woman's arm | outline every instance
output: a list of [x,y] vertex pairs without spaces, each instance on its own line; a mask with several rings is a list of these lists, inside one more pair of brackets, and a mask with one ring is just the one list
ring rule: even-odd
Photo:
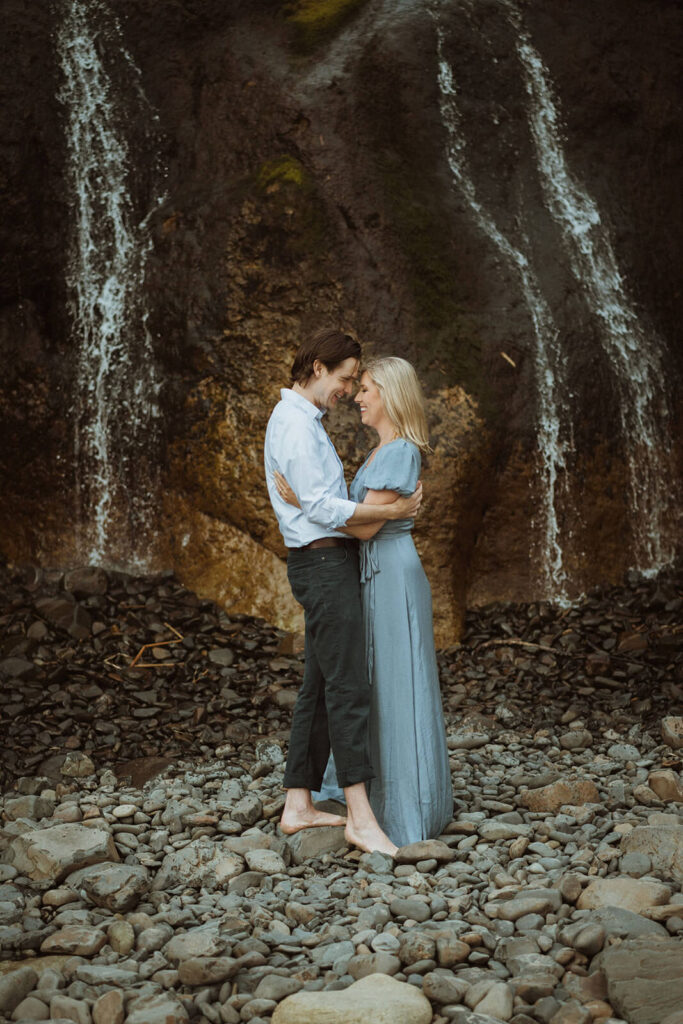
[[[359,525],[342,527],[341,532],[362,540],[368,540],[375,536],[384,525],[386,521],[382,519]],[[397,492],[390,490],[368,490],[362,506],[378,506],[391,504],[397,500],[399,496]]]
[[[407,518],[414,518],[420,506],[422,498],[422,484],[418,482],[415,492],[407,497],[401,497],[397,492],[388,490],[367,492],[364,502],[356,504],[356,510],[348,520],[346,526],[338,527],[338,531],[360,539],[370,539],[379,531],[386,521]],[[290,505],[301,508],[296,494],[282,475],[275,471],[275,482],[279,495]],[[373,512],[373,506],[378,507]]]
[[[365,540],[369,539],[375,535],[384,524],[385,520],[376,520],[375,522],[357,526],[347,527],[341,527],[339,531],[349,536]],[[289,504],[295,507],[301,507],[296,495],[284,477],[280,473],[275,473],[276,486],[281,497]],[[366,496],[365,503],[370,504],[387,504],[399,496],[394,491],[372,491]],[[369,501],[371,495],[379,500]]]
[[274,474],[275,484],[278,492],[280,496],[284,501],[293,506],[302,509],[297,496],[283,475],[276,471]]

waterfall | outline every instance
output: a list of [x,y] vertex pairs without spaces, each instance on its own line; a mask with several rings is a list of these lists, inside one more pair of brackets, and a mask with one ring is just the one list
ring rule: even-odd
[[514,17],[518,33],[517,52],[523,68],[530,105],[530,123],[546,205],[562,231],[569,266],[588,303],[598,325],[600,341],[614,376],[619,400],[620,428],[629,477],[629,510],[633,528],[635,567],[652,574],[673,559],[674,549],[666,535],[666,520],[676,505],[676,496],[670,491],[675,475],[669,466],[668,415],[665,398],[666,376],[661,343],[652,329],[643,325],[633,306],[615,256],[609,234],[594,200],[568,166],[563,148],[558,114],[546,67]]
[[565,362],[557,326],[528,256],[499,229],[492,216],[478,199],[476,189],[468,170],[464,136],[462,131],[452,70],[443,55],[443,31],[437,20],[438,74],[441,117],[447,133],[447,159],[455,186],[466,201],[480,228],[496,247],[518,276],[531,322],[534,343],[533,354],[537,395],[537,432],[542,523],[541,570],[545,596],[559,603],[567,601],[567,582],[558,519],[559,498],[567,496],[567,456],[571,448],[571,426],[567,404],[564,398]]
[[[124,47],[116,18],[103,0],[64,0],[62,21],[55,40],[63,77],[60,99],[64,109],[72,226],[66,279],[73,336],[78,349],[74,407],[78,502],[80,506],[82,555],[96,563],[124,562],[128,567],[144,567],[144,528],[154,483],[152,470],[158,415],[158,386],[146,314],[141,297],[150,238],[145,222],[140,223],[131,194],[132,169],[125,127],[136,118],[151,116],[141,92],[138,71]],[[104,67],[103,56],[121,67],[134,98],[128,110]]]

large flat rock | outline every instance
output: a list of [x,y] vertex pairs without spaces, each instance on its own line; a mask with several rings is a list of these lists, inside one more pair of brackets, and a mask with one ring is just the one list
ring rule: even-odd
[[225,850],[222,845],[207,838],[198,838],[181,849],[168,854],[164,859],[154,881],[153,889],[157,891],[172,888],[178,885],[215,889],[227,884],[230,879],[240,874],[246,865],[243,858],[238,854]]
[[19,872],[36,881],[59,882],[75,870],[106,861],[118,862],[120,859],[111,834],[103,830],[72,823],[24,833],[11,842],[8,859]]
[[48,954],[57,954],[62,953],[85,957],[94,955],[100,950],[107,940],[107,936],[101,929],[83,925],[70,924],[63,927],[46,938],[41,946],[41,952]]
[[671,895],[670,887],[658,882],[628,877],[594,879],[581,894],[577,902],[578,909],[592,909],[609,906],[617,907],[639,913],[652,906],[667,904]]
[[543,812],[556,813],[562,805],[582,805],[588,803],[598,803],[600,799],[599,793],[593,781],[585,779],[574,778],[563,779],[540,788],[530,789],[522,793],[522,801],[527,808],[534,812]]
[[126,1017],[127,1024],[187,1024],[189,1017],[186,1009],[177,997],[171,993],[164,993],[140,997],[131,1002],[129,1011]]
[[64,965],[70,958],[70,954],[66,955],[47,955],[34,957],[29,960],[20,961],[14,960],[4,960],[0,961],[0,978],[7,974],[10,974],[19,969],[26,966],[30,967],[40,977],[45,970],[53,970],[60,971]]
[[664,877],[683,882],[683,825],[661,825],[638,826],[622,837],[621,844],[622,853],[635,852],[645,854],[651,859],[653,871]]
[[596,909],[590,916],[589,920],[603,927],[608,936],[622,938],[633,938],[653,934],[668,937],[668,932],[664,926],[635,912],[618,907],[607,906]]
[[229,940],[227,935],[221,934],[220,927],[216,922],[209,922],[174,935],[163,948],[162,952],[167,959],[174,964],[185,960],[198,958],[214,958],[222,955],[228,946]]
[[432,1017],[432,1008],[426,997],[413,986],[382,974],[374,974],[363,978],[341,991],[298,992],[284,999],[275,1010],[272,1019],[273,1024],[371,1024],[430,1024]]
[[84,895],[93,905],[121,913],[132,910],[148,891],[151,883],[147,868],[141,865],[135,865],[105,863],[90,866],[72,873],[67,877],[67,885],[80,896]]
[[679,938],[667,938],[656,936],[641,936],[607,948],[592,963],[606,974],[609,1001],[616,1013],[632,1024],[659,1024],[683,1006],[683,940]]

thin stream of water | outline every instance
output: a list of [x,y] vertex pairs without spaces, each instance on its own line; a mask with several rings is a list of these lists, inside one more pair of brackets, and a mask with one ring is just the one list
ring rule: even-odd
[[[116,17],[107,0],[62,0],[63,17],[55,42],[64,80],[60,95],[64,110],[73,224],[67,278],[72,326],[78,350],[74,419],[83,554],[92,562],[111,563],[125,550],[128,566],[143,567],[145,559],[137,549],[151,490],[154,440],[157,434],[159,385],[143,301],[145,266],[151,243],[147,227],[136,214],[131,189],[134,169],[125,127],[129,120],[149,115],[149,109],[129,109],[128,92],[142,98],[139,73],[124,45]],[[567,163],[550,75],[524,29],[519,12],[511,0],[501,0],[501,10],[515,28],[517,53],[527,90],[529,126],[547,210],[561,229],[567,263],[594,316],[601,345],[613,376],[619,404],[619,429],[629,477],[629,510],[633,528],[636,568],[652,574],[672,560],[674,548],[667,522],[676,508],[669,459],[663,345],[635,311],[598,206]],[[481,200],[470,171],[454,73],[444,56],[444,34],[436,8],[431,8],[437,31],[439,105],[447,140],[447,158],[454,186],[482,231],[517,276],[531,322],[537,399],[538,478],[540,485],[541,576],[546,596],[560,603],[568,599],[560,511],[569,501],[569,462],[573,431],[566,353],[553,314],[534,269],[523,228],[514,240],[497,225],[494,214]],[[114,86],[106,67],[113,65],[124,72],[130,89]]]
[[105,49],[123,63],[128,75],[138,73],[123,45],[115,17],[103,0],[65,0],[63,17],[57,36],[57,52],[64,78],[60,96],[64,110],[73,224],[67,279],[73,331],[78,348],[75,407],[77,486],[84,554],[92,563],[105,563],[113,558],[112,522],[117,516],[127,521],[128,564],[139,567],[145,562],[135,551],[137,533],[144,515],[150,480],[135,481],[135,459],[142,446],[153,446],[158,392],[153,353],[142,300],[145,266],[150,240],[146,225],[137,222],[130,193],[131,160],[124,130],[127,114],[107,73],[100,53]]
[[562,230],[569,265],[597,321],[600,339],[618,390],[621,438],[628,466],[630,515],[634,536],[635,568],[652,575],[672,560],[675,552],[667,536],[666,521],[672,499],[669,467],[668,418],[665,396],[665,375],[662,344],[652,329],[644,326],[628,296],[626,284],[619,269],[608,230],[592,197],[568,167],[562,142],[560,122],[547,69],[525,32],[518,29],[517,53],[522,64],[529,101],[530,126],[536,150],[539,172],[548,209]]
[[518,274],[533,329],[534,346],[533,351],[537,391],[537,435],[540,460],[539,473],[540,478],[542,533],[542,573],[544,589],[547,597],[559,603],[567,601],[567,582],[557,513],[560,496],[567,496],[567,455],[571,446],[571,428],[567,429],[568,412],[561,396],[565,374],[565,362],[555,321],[527,255],[498,228],[492,216],[478,199],[476,189],[467,167],[465,136],[461,128],[453,71],[443,56],[443,31],[437,20],[438,72],[441,114],[448,138],[447,157],[454,183],[461,195],[465,198],[481,229]]

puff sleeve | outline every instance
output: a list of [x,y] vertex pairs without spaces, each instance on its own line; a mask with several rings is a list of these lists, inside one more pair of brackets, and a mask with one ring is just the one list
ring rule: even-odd
[[421,467],[421,457],[418,448],[411,442],[400,439],[379,449],[363,475],[363,486],[371,490],[394,490],[401,496],[409,496],[416,489]]

